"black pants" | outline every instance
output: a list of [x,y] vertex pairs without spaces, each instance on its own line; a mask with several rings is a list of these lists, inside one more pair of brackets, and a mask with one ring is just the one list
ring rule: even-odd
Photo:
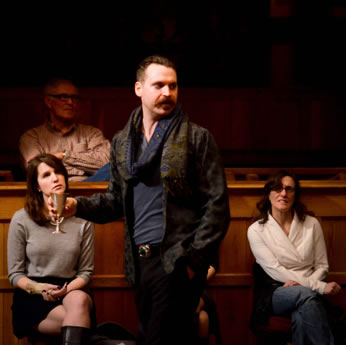
[[182,263],[176,265],[175,269],[171,274],[167,274],[164,270],[161,261],[160,256],[155,256],[150,258],[140,259],[139,265],[140,271],[140,282],[136,292],[136,304],[140,322],[139,340],[139,344],[148,345],[193,344],[197,333],[194,324],[194,317],[201,293],[205,285],[207,271],[196,273],[194,277],[190,280],[186,269],[186,265]]

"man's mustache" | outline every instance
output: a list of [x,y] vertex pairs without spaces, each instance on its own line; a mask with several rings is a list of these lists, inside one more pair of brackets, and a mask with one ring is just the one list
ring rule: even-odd
[[174,103],[172,99],[168,98],[167,98],[163,100],[158,102],[160,104],[166,104],[173,105]]

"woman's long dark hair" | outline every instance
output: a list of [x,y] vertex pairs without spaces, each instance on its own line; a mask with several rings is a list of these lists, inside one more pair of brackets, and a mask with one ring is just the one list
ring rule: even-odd
[[287,170],[282,170],[269,177],[264,187],[264,195],[260,201],[256,205],[258,209],[260,214],[257,218],[260,224],[265,224],[268,219],[268,212],[272,213],[271,212],[271,203],[269,199],[269,195],[271,191],[277,189],[282,186],[282,179],[287,176],[292,178],[295,183],[295,192],[294,201],[292,206],[292,210],[296,212],[299,220],[304,222],[306,214],[313,215],[312,211],[308,211],[306,207],[300,200],[301,189],[299,181],[295,174],[291,171]]
[[40,154],[31,159],[28,165],[27,172],[27,189],[25,203],[24,207],[26,211],[29,215],[33,221],[42,226],[43,225],[48,222],[48,220],[43,211],[43,205],[44,201],[42,193],[39,189],[38,180],[38,167],[41,163],[45,163],[54,169],[56,173],[62,174],[64,177],[66,185],[66,193],[68,190],[68,175],[66,169],[60,159],[50,154]]

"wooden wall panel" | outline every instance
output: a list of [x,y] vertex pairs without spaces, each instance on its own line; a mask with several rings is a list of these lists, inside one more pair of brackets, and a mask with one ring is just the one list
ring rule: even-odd
[[238,274],[249,274],[251,271],[251,261],[249,261],[250,255],[249,257],[250,250],[247,238],[247,229],[250,224],[249,220],[236,218],[231,221],[228,232],[222,243],[220,248],[219,265],[218,273],[222,274],[224,272],[230,272]]
[[95,276],[110,275],[119,275],[123,274],[124,259],[123,255],[124,251],[124,238],[123,221],[119,221],[101,225],[96,225],[95,234]]
[[249,287],[244,287],[240,286],[238,287],[225,288],[227,287],[211,288],[208,289],[212,296],[214,297],[217,307],[223,344],[230,345],[239,345],[244,344],[251,345],[255,343],[255,339],[248,327],[249,319],[252,306],[252,289]]
[[[263,181],[228,181],[228,188],[231,212],[231,221],[229,230],[220,248],[219,269],[207,286],[216,301],[224,344],[255,345],[256,340],[248,328],[248,324],[252,305],[252,264],[254,260],[247,239],[247,229],[256,213],[255,206],[262,193]],[[134,291],[126,282],[123,269],[124,237],[122,220],[103,225],[96,225],[95,230],[96,251],[95,258],[95,274],[91,285],[95,298],[98,322],[113,321],[121,324],[133,332],[137,332],[137,318],[134,301]],[[334,280],[346,286],[346,253],[345,248],[346,238],[346,181],[301,181],[303,192],[303,200],[312,211],[319,217],[324,231],[330,264],[330,273],[327,280]],[[13,213],[24,205],[25,184],[16,182],[12,183],[0,182],[0,345],[27,345],[26,340],[19,341],[12,335],[11,318],[12,289],[7,278],[6,249],[8,226]],[[105,190],[107,183],[80,183],[71,183],[71,194],[76,195],[88,195]],[[345,289],[340,295],[331,298],[331,300],[346,307]]]
[[[346,145],[343,134],[346,123],[346,103],[344,97],[322,90],[314,90],[303,88],[240,88],[236,89],[226,88],[180,88],[179,96],[184,109],[193,121],[207,128],[213,133],[228,166],[260,166],[264,163],[259,156],[253,154],[253,150],[262,152],[269,163],[271,157],[279,156],[282,149],[296,154],[291,156],[286,156],[287,164],[294,165],[302,159],[298,152],[302,150],[331,150],[346,150]],[[19,163],[18,154],[18,139],[28,129],[39,125],[44,121],[46,114],[40,89],[0,89],[0,111],[2,122],[0,129],[0,166],[8,167]],[[78,121],[100,128],[109,140],[125,125],[133,109],[139,105],[139,99],[135,96],[133,88],[82,88],[81,92],[82,98]],[[323,156],[323,160],[333,164],[333,159]],[[245,157],[237,156],[243,152]],[[322,162],[317,160],[316,165]],[[233,155],[228,158],[228,153]],[[277,163],[273,160],[272,165]]]
[[323,217],[321,221],[322,226],[324,233],[328,255],[330,270],[333,273],[329,275],[329,280],[335,280],[343,284],[346,284],[345,268],[346,260],[346,216],[344,216],[343,219],[339,219],[336,217]]
[[6,267],[7,259],[7,234],[8,224],[6,224],[0,223],[0,229],[1,233],[0,240],[0,253],[1,257],[0,266],[0,276],[3,276],[7,274],[7,265]]
[[0,147],[9,147],[16,149],[18,145],[19,136],[27,129],[40,125],[45,118],[45,114],[46,114],[42,99],[32,98],[26,99],[25,100],[21,94],[18,98],[12,99],[0,99],[0,110],[2,126],[0,141]]
[[300,111],[300,104],[302,101],[302,96],[294,93],[285,94],[275,91],[268,93],[264,90],[260,90],[256,102],[252,104],[251,121],[251,129],[250,139],[252,143],[252,149],[263,150],[290,150],[305,149],[306,147],[302,146],[300,141],[303,137],[300,119],[304,116]]
[[112,321],[117,323],[121,325],[130,330],[133,334],[137,334],[138,324],[136,309],[134,301],[134,291],[128,288],[118,289],[115,294],[114,288],[104,289],[94,288],[94,295],[96,307],[97,315],[97,322],[100,323],[107,321]]

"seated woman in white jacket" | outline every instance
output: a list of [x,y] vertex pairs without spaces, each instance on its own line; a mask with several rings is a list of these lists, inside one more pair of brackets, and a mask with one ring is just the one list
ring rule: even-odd
[[328,261],[322,229],[320,224],[299,200],[300,192],[299,182],[294,174],[288,171],[282,171],[270,177],[264,187],[264,195],[262,199],[257,205],[260,215],[257,221],[248,228],[248,237],[251,249],[258,265],[255,271],[260,272],[257,276],[261,276],[262,286],[257,288],[257,309],[257,322],[266,309],[268,315],[291,315],[292,325],[292,340],[294,345],[307,344],[334,344],[333,335],[329,326],[327,315],[321,295],[336,294],[342,289],[336,282],[324,282],[328,272]]

